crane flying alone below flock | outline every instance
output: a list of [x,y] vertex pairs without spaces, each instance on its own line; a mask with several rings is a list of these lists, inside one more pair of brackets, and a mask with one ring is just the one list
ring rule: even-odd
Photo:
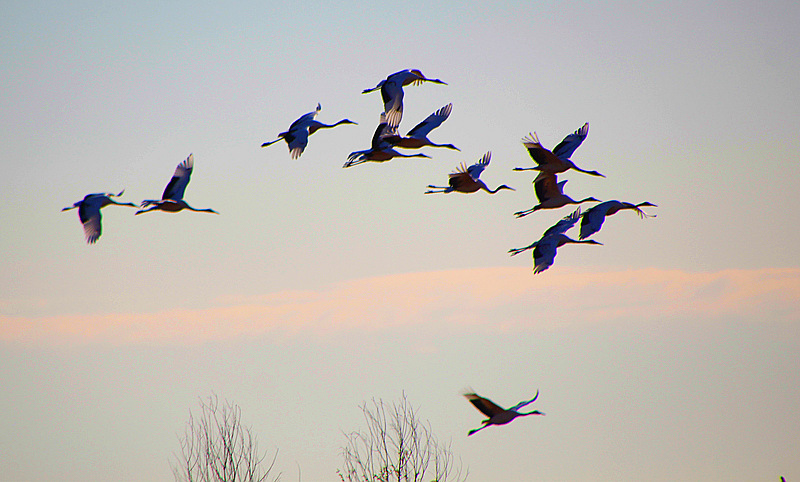
[[563,193],[563,188],[567,181],[565,180],[558,182],[556,174],[544,172],[541,172],[533,182],[534,190],[539,203],[531,209],[520,211],[513,214],[517,217],[520,218],[542,209],[556,209],[571,204],[581,204],[585,202],[599,202],[601,201],[593,197],[589,197],[576,201]]
[[143,209],[136,212],[136,215],[147,212],[158,210],[169,212],[176,212],[186,209],[198,212],[206,212],[220,214],[212,209],[196,209],[187,204],[183,199],[185,190],[190,180],[193,169],[193,153],[187,159],[178,164],[172,178],[169,182],[164,191],[161,200],[144,200],[141,204],[142,208],[153,206],[148,209]]
[[596,171],[590,171],[579,168],[570,160],[571,156],[582,143],[588,135],[589,124],[585,123],[582,127],[573,133],[568,135],[551,151],[543,147],[539,141],[535,132],[528,137],[522,139],[523,144],[528,150],[530,156],[537,165],[534,167],[525,168],[517,167],[513,169],[516,171],[536,170],[545,173],[551,173],[555,174],[564,172],[570,169],[596,176],[605,177],[604,175]]
[[321,128],[332,128],[344,124],[358,124],[348,119],[343,119],[331,125],[314,120],[321,110],[321,104],[318,103],[316,110],[303,115],[292,123],[287,131],[279,133],[277,139],[273,141],[263,143],[260,147],[266,147],[283,140],[287,143],[291,158],[295,159],[299,158],[308,144],[308,137]]
[[86,195],[81,201],[75,202],[72,206],[64,207],[61,212],[78,208],[79,218],[83,226],[87,244],[94,244],[100,237],[102,233],[102,219],[101,208],[111,204],[115,205],[137,207],[135,203],[121,203],[114,200],[113,197],[122,197],[124,190],[117,194],[109,193],[94,193]]
[[384,112],[389,123],[395,126],[399,126],[402,117],[403,109],[404,86],[411,84],[417,85],[423,82],[429,82],[446,85],[446,83],[438,79],[434,79],[426,78],[418,69],[407,69],[392,74],[372,88],[363,90],[362,95],[380,89],[384,106]]
[[576,224],[581,217],[580,207],[570,215],[565,217],[546,231],[539,240],[525,247],[512,249],[509,250],[510,255],[513,256],[533,248],[534,274],[537,274],[548,269],[554,262],[559,247],[569,243],[602,245],[603,244],[593,240],[575,240],[568,237],[565,233]]
[[488,399],[480,396],[475,393],[465,393],[464,395],[475,407],[489,418],[482,421],[483,425],[477,429],[473,429],[468,432],[469,436],[491,425],[504,425],[521,416],[536,415],[546,415],[538,410],[522,413],[517,411],[536,400],[539,394],[538,389],[536,394],[531,400],[523,401],[508,409],[504,409]]
[[599,231],[604,223],[605,218],[614,214],[622,210],[630,209],[637,213],[640,218],[656,217],[656,215],[648,215],[640,208],[645,206],[656,207],[658,206],[649,202],[644,202],[636,204],[614,200],[610,200],[601,203],[594,206],[585,212],[582,217],[579,239],[584,239]]
[[409,154],[403,154],[392,148],[392,144],[386,141],[386,137],[392,135],[396,134],[396,126],[390,125],[386,117],[385,113],[381,113],[380,120],[372,139],[370,148],[365,150],[355,151],[348,156],[348,161],[343,165],[343,169],[366,162],[385,162],[396,157],[413,158],[411,157],[429,158],[431,157],[421,153]]
[[489,189],[483,181],[479,178],[484,169],[489,165],[491,158],[491,152],[487,152],[480,161],[468,167],[462,163],[457,170],[449,175],[449,186],[444,187],[428,185],[429,190],[424,194],[439,193],[449,193],[454,191],[465,193],[471,193],[482,189],[491,194],[494,194],[503,189],[515,190],[507,185],[501,185],[493,190]]

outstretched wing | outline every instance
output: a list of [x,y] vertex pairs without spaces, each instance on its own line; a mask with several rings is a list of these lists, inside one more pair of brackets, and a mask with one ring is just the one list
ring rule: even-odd
[[589,125],[588,122],[573,133],[565,137],[553,150],[553,154],[562,159],[569,159],[574,152],[582,143],[588,134]]
[[458,190],[459,187],[474,184],[474,180],[468,171],[468,168],[462,163],[457,169],[457,170],[449,174],[448,183],[453,189]]
[[463,395],[480,411],[487,416],[490,417],[498,413],[501,413],[505,411],[504,409],[488,399],[480,396],[475,393],[467,393]]
[[177,166],[173,176],[166,187],[162,196],[162,200],[170,199],[176,201],[182,200],[186,187],[189,183],[193,167],[193,154],[190,154],[188,158],[182,162]]
[[578,222],[581,218],[580,207],[578,207],[573,213],[565,217],[554,225],[547,229],[543,234],[542,238],[555,234],[564,234]]
[[522,143],[528,150],[530,156],[539,167],[547,163],[547,157],[550,151],[542,146],[539,141],[536,132],[529,134],[529,136],[522,139]]
[[403,109],[403,101],[404,93],[402,88],[402,84],[394,80],[390,76],[381,87],[381,93],[384,104],[384,112],[390,124],[398,127],[402,119]]
[[431,114],[424,120],[417,125],[408,132],[407,137],[425,138],[432,130],[440,126],[449,116],[452,110],[452,102]]
[[79,207],[79,218],[83,226],[87,244],[93,244],[98,240],[102,233],[102,221],[101,208],[104,195],[99,194],[95,194],[86,197],[81,203]]
[[301,126],[301,127],[289,129],[284,138],[287,143],[291,159],[298,159],[308,144],[308,138],[309,134],[307,126]]
[[381,113],[379,123],[373,135],[371,146],[373,150],[381,150],[392,146],[384,139],[387,137],[396,135],[397,128],[397,124],[388,120],[386,113]]
[[540,240],[533,252],[533,256],[534,266],[533,270],[534,274],[537,274],[548,269],[554,262],[557,253],[558,239],[561,235],[554,235],[545,237]]
[[481,160],[467,168],[467,171],[472,179],[477,181],[483,171],[489,164],[491,160],[491,153],[490,151],[485,154]]
[[303,127],[307,127],[310,122],[314,120],[317,115],[321,110],[321,104],[318,103],[316,110],[305,114],[293,122],[290,126],[289,131],[299,128]]
[[531,403],[537,399],[539,394],[538,388],[536,394],[532,399],[526,401],[522,401],[520,402],[516,405],[510,408],[509,410],[514,411],[516,411]]
[[542,171],[534,181],[534,190],[538,200],[542,203],[560,194],[566,180],[559,183],[555,174],[549,173]]
[[594,206],[585,212],[582,217],[579,239],[584,239],[592,235],[600,230],[603,224],[608,211],[612,207],[614,203],[618,203],[618,201],[607,201]]

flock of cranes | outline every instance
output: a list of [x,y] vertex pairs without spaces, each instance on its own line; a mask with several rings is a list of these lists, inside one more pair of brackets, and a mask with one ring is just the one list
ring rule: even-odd
[[[582,127],[565,137],[552,151],[542,146],[535,132],[521,140],[535,164],[531,167],[515,167],[514,171],[537,171],[533,186],[538,203],[529,209],[513,213],[519,219],[540,210],[561,208],[570,205],[578,205],[577,209],[544,232],[540,239],[527,246],[508,250],[511,256],[533,249],[534,274],[547,270],[553,264],[558,248],[566,244],[602,244],[589,238],[600,230],[606,218],[624,210],[632,210],[642,218],[655,216],[646,213],[640,208],[657,205],[647,202],[635,204],[613,200],[603,202],[591,196],[577,201],[564,193],[565,180],[558,181],[558,175],[571,170],[594,176],[606,177],[597,171],[581,169],[570,158],[588,135],[589,124],[585,123]],[[452,111],[452,102],[435,111],[402,136],[398,130],[403,114],[404,86],[427,82],[446,85],[442,80],[426,78],[419,70],[406,69],[392,74],[372,88],[362,90],[364,94],[380,90],[384,107],[369,148],[352,152],[343,166],[347,168],[367,162],[385,162],[397,157],[431,157],[423,153],[401,153],[396,149],[416,149],[431,147],[459,150],[454,144],[438,144],[429,139],[430,133],[448,119]],[[186,210],[219,214],[212,209],[195,209],[183,199],[195,163],[192,154],[175,168],[175,171],[159,200],[143,200],[139,205],[115,201],[124,193],[92,193],[62,211],[78,208],[87,243],[94,244],[102,235],[101,208],[110,205],[140,207],[136,215],[157,210],[172,212]],[[491,151],[469,167],[463,163],[449,175],[447,186],[429,185],[424,194],[460,192],[471,193],[483,190],[491,194],[515,189],[504,184],[491,190],[480,178],[480,174],[490,165]],[[299,158],[308,144],[310,136],[319,130],[357,123],[345,118],[333,124],[325,124],[315,120],[323,107],[319,103],[315,110],[301,116],[274,140],[263,143],[260,147],[268,147],[282,140],[286,143],[292,160]],[[539,394],[538,389],[535,396],[506,410],[487,399],[472,392],[463,394],[475,407],[488,417],[481,427],[468,431],[471,435],[491,425],[503,425],[521,416],[544,414],[536,410],[522,413],[517,410],[535,401]],[[580,221],[579,239],[572,239],[565,234]],[[599,203],[582,213],[580,205],[588,202]]]

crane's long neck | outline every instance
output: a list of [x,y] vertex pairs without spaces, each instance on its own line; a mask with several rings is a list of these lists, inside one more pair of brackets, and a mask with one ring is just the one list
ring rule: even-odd
[[333,124],[326,124],[315,121],[309,128],[309,134],[313,134],[317,129],[323,129],[332,128],[345,123],[350,123],[350,121],[346,119],[343,119]]
[[485,184],[482,184],[481,188],[485,190],[487,192],[491,194],[495,194],[501,190],[503,189],[514,190],[514,189],[510,187],[505,185],[501,185],[496,188],[496,189],[492,190],[488,188]]
[[125,203],[117,202],[110,198],[109,199],[109,204],[113,204],[123,206],[139,207],[136,204],[132,203]]
[[195,212],[207,212],[209,213],[220,214],[214,210],[209,208],[201,209],[194,208],[188,205],[186,205],[186,209],[188,209]]
[[460,151],[461,150],[452,144],[437,144],[429,141],[429,146],[433,147],[448,148],[448,149]]
[[592,171],[583,169],[577,166],[573,163],[570,161],[572,169],[573,169],[582,173],[600,177],[604,177],[606,176],[602,174],[597,171]]

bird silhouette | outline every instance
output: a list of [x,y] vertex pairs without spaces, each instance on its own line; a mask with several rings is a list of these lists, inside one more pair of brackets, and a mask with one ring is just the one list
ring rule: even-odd
[[630,209],[638,214],[640,218],[656,217],[656,215],[648,215],[640,208],[645,206],[656,207],[658,206],[649,202],[644,202],[637,204],[615,200],[611,200],[600,203],[594,206],[585,212],[582,216],[579,239],[584,239],[599,231],[603,224],[606,217],[613,215],[622,210]]
[[187,159],[178,164],[172,178],[167,185],[163,193],[161,200],[144,200],[141,204],[142,208],[153,206],[148,209],[143,209],[136,212],[136,215],[156,210],[171,212],[176,212],[186,209],[198,212],[206,212],[220,214],[212,209],[196,209],[186,203],[183,199],[185,190],[189,182],[193,168],[193,153]]
[[568,237],[565,233],[576,224],[581,217],[580,208],[577,208],[574,212],[546,230],[540,239],[525,247],[510,249],[508,253],[512,256],[533,248],[534,274],[537,274],[548,269],[554,262],[559,247],[569,243],[582,244],[592,244],[599,245],[603,244],[593,240],[575,240]]
[[278,134],[278,138],[272,141],[263,143],[260,147],[266,147],[283,140],[287,143],[291,158],[295,159],[299,158],[308,144],[308,137],[319,129],[332,128],[344,124],[358,124],[348,119],[343,119],[333,124],[325,124],[315,120],[316,117],[321,110],[321,104],[318,103],[316,110],[303,115],[292,123],[287,131]]
[[517,411],[537,399],[539,394],[538,389],[535,396],[531,400],[523,401],[508,409],[504,409],[488,399],[480,396],[473,392],[463,394],[475,407],[489,418],[482,421],[482,426],[478,428],[470,430],[467,435],[470,436],[491,425],[503,425],[508,423],[518,417],[532,415],[546,415],[538,410],[522,413]]
[[449,193],[455,191],[465,193],[471,193],[482,189],[491,194],[494,194],[503,189],[515,190],[507,185],[501,185],[493,190],[489,189],[483,181],[479,178],[484,169],[489,165],[491,158],[491,152],[487,152],[480,161],[468,167],[463,162],[458,169],[449,175],[449,186],[445,187],[428,185],[429,190],[424,194],[439,193]]
[[590,171],[579,168],[571,161],[570,157],[574,152],[582,143],[588,134],[589,124],[585,123],[582,127],[573,133],[568,135],[551,151],[543,147],[539,141],[536,133],[531,134],[527,137],[522,139],[523,144],[528,150],[531,157],[537,165],[534,167],[523,168],[519,167],[514,168],[515,171],[519,171],[534,170],[551,173],[561,173],[571,169],[595,176],[606,177],[597,171]]
[[421,153],[409,154],[404,154],[399,152],[392,148],[392,144],[386,141],[387,136],[396,135],[396,126],[390,124],[387,120],[385,113],[381,113],[380,117],[380,121],[374,133],[369,149],[351,152],[342,168],[346,168],[366,162],[385,162],[396,157],[413,158],[411,157],[429,158],[431,157]]
[[121,203],[114,200],[113,197],[122,197],[124,190],[117,194],[109,193],[97,193],[87,194],[82,200],[75,202],[72,206],[64,207],[61,212],[78,208],[79,218],[83,226],[87,244],[94,244],[100,237],[102,233],[102,219],[101,208],[111,204],[115,205],[137,207],[135,203]]
[[429,82],[446,85],[446,83],[438,79],[426,78],[419,69],[406,69],[389,75],[386,79],[379,82],[375,87],[363,90],[362,95],[380,89],[384,106],[384,111],[389,122],[394,125],[399,126],[403,112],[403,100],[404,94],[403,87],[410,84],[418,85],[424,82]]
[[396,134],[384,136],[384,140],[395,147],[416,149],[427,146],[448,148],[455,150],[460,150],[452,144],[437,144],[433,142],[427,137],[430,132],[441,125],[449,116],[452,110],[452,102],[436,111],[409,131],[406,136],[401,136]]
[[599,200],[593,197],[589,197],[576,201],[563,193],[563,188],[567,181],[565,180],[558,182],[556,174],[541,172],[533,182],[534,190],[539,203],[531,209],[520,211],[513,214],[517,217],[520,218],[542,209],[556,209],[571,204],[581,204],[585,202],[599,202]]

